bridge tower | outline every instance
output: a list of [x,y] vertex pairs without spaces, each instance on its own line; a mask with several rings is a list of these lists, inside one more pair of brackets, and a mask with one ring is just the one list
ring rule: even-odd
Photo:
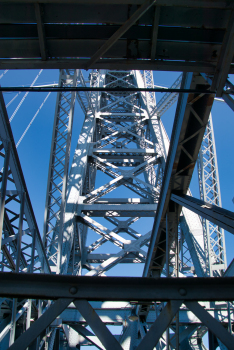
[[[226,270],[226,254],[223,228],[200,217],[194,212],[176,205],[183,194],[188,202],[192,192],[188,189],[191,173],[175,178],[188,168],[187,163],[170,178],[174,199],[169,198],[167,210],[163,209],[160,218],[160,226],[156,232],[158,213],[162,205],[166,183],[165,179],[171,157],[170,142],[161,119],[162,114],[177,100],[178,94],[168,92],[157,104],[154,92],[150,91],[154,86],[152,71],[91,70],[88,83],[84,78],[81,70],[64,69],[60,72],[59,83],[60,88],[84,87],[101,88],[94,91],[60,91],[57,96],[48,177],[43,236],[41,240],[30,203],[10,129],[6,122],[6,112],[2,106],[1,123],[5,133],[1,135],[4,156],[3,185],[11,180],[15,188],[5,187],[5,206],[2,271],[29,272],[40,271],[58,278],[73,278],[85,276],[90,276],[90,289],[85,290],[89,303],[85,297],[76,299],[80,286],[69,286],[69,296],[57,300],[41,295],[37,298],[2,298],[2,321],[0,328],[1,349],[15,349],[28,347],[32,349],[68,350],[92,345],[100,349],[119,349],[130,350],[151,349],[206,349],[202,339],[208,331],[206,317],[202,313],[204,309],[211,310],[214,321],[221,321],[230,328],[232,316],[232,304],[227,302],[219,313],[220,304],[203,300],[200,314],[195,312],[191,301],[186,304],[173,300],[166,304],[164,300],[151,297],[136,300],[128,297],[121,278],[116,282],[122,289],[116,292],[111,288],[112,298],[104,293],[104,300],[94,294],[98,283],[108,290],[111,286],[105,284],[106,276],[144,276],[161,283],[159,278],[165,276],[169,278],[190,277],[223,276]],[[202,201],[221,206],[218,170],[210,105],[202,110],[198,103],[200,96],[192,97],[184,93],[179,97],[171,143],[176,142],[181,115],[189,113],[202,125],[190,138],[196,137],[208,121],[201,148],[196,151],[186,148],[188,137],[184,131],[184,140],[178,143],[191,164],[198,164],[199,187]],[[83,124],[71,165],[69,165],[75,103],[77,99],[85,115]],[[172,86],[190,89],[197,84],[207,87],[208,83],[200,74],[184,73]],[[209,332],[210,343],[218,342],[220,348],[225,349],[223,334],[220,339]],[[8,206],[13,200],[17,206],[14,213]],[[116,335],[114,325],[123,327]],[[186,295],[185,289],[180,287],[181,297]],[[157,330],[162,322],[162,330]]]

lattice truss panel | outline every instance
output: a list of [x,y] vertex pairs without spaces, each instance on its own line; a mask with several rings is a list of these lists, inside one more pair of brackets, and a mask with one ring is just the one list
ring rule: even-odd
[[[199,185],[200,195],[201,199],[209,203],[222,207],[219,180],[217,160],[213,127],[212,116],[210,115],[203,140],[197,163],[198,167]],[[226,268],[226,254],[225,247],[224,230],[211,222],[202,218],[203,230],[204,234],[206,258],[207,275],[214,276],[222,275]]]
[[[209,203],[222,207],[220,187],[219,183],[218,166],[216,153],[215,142],[213,127],[212,115],[210,114],[209,120],[207,125],[202,144],[197,161],[200,198]],[[200,255],[200,264],[203,268],[205,276],[218,276],[223,274],[227,266],[226,263],[226,251],[225,246],[224,231],[216,225],[205,219],[201,218],[205,247],[203,256]],[[175,103],[178,97],[178,93],[166,93],[163,97],[157,104],[152,113],[157,113],[157,116],[161,118],[164,113]],[[181,84],[182,76],[181,74],[172,85],[171,88],[179,88]],[[183,227],[187,226],[183,221]],[[231,83],[227,81],[226,86]],[[194,244],[196,247],[196,243],[194,240]]]
[[[1,187],[0,206],[0,223],[2,230],[0,264],[1,272],[7,272],[36,273],[40,272],[43,262],[45,270],[48,274],[50,270],[41,239],[23,175],[7,115],[2,98],[1,97],[0,118],[0,183]],[[30,300],[5,297],[0,299],[0,317],[1,321],[0,328],[0,339],[1,349],[5,349],[14,342],[17,322],[17,329],[21,331],[24,329],[24,323],[21,317],[28,312],[28,317],[37,317],[37,307],[36,303]]]
[[[76,256],[70,258],[69,271],[73,271],[72,263],[76,265],[75,271],[81,273],[80,265],[88,270],[87,275],[102,275],[118,263],[123,262],[141,263],[145,261],[146,248],[150,237],[150,232],[142,234],[130,226],[143,217],[154,217],[159,194],[159,188],[161,161],[161,150],[159,144],[152,141],[147,110],[143,107],[145,103],[138,94],[121,92],[108,93],[104,92],[98,98],[99,104],[96,108],[94,129],[92,142],[88,145],[88,162],[82,196],[79,197],[76,233],[73,247]],[[100,74],[99,79],[103,81],[103,86],[112,87],[122,87],[135,86],[136,82],[134,76],[131,72],[120,72],[110,71],[104,75]],[[116,253],[99,254],[94,252],[106,242],[110,242],[121,249]],[[80,248],[77,252],[78,242],[84,239],[85,226],[90,228],[87,240],[88,244],[85,252]],[[100,237],[93,242],[91,237],[94,230]],[[112,224],[112,228],[101,219],[100,223],[100,217],[104,217],[107,222]]]
[[[5,211],[3,211],[3,227],[1,249],[2,247],[0,264],[1,268],[1,271],[8,272],[12,271],[15,272],[33,272],[40,271],[42,259],[45,257],[40,236],[31,205],[27,190],[19,163],[15,164],[18,159],[15,146],[10,139],[1,139],[0,135],[0,169],[1,167],[0,175],[1,191],[6,190],[5,205]],[[46,261],[45,266],[47,272],[48,270],[48,264]]]
[[[44,236],[43,240],[47,251],[48,260],[56,265],[57,261],[58,241],[59,232],[62,228],[60,226],[61,222],[60,217],[64,206],[68,166],[67,162],[70,145],[73,116],[75,100],[75,94],[70,92],[61,92],[57,97],[54,123],[51,150],[47,192],[44,231]],[[59,86],[64,87],[77,86],[77,70],[68,71],[60,70]]]

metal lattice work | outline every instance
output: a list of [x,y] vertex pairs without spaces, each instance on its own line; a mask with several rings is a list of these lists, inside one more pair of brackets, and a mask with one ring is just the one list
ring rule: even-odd
[[[47,190],[44,225],[44,242],[47,252],[49,261],[52,266],[56,266],[57,272],[61,271],[60,270],[63,223],[63,218],[65,207],[66,193],[71,141],[75,101],[76,97],[84,113],[93,109],[91,101],[91,97],[89,92],[59,92],[57,97],[53,130]],[[86,84],[81,70],[60,70],[59,85],[61,87],[72,87],[81,86],[85,88]]]
[[2,237],[1,246],[2,250],[1,271],[6,271],[35,272],[41,269],[41,265],[44,259],[45,265],[45,270],[47,273],[50,271],[47,259],[45,254],[34,214],[32,208],[22,171],[20,165],[18,156],[8,121],[7,114],[2,103],[0,112],[1,114],[0,148],[0,161],[1,175],[0,179],[1,187],[1,215],[0,219],[2,232]]
[[[160,101],[158,102],[156,107],[153,112],[154,113],[156,112],[158,117],[160,117],[176,102],[178,98],[178,94],[176,93],[166,93]],[[182,74],[181,74],[172,85],[171,88],[179,88],[181,84],[182,78]]]
[[[0,182],[1,186],[0,207],[1,249],[1,259],[0,264],[1,272],[34,273],[41,272],[43,264],[45,273],[50,273],[50,269],[48,261],[44,251],[42,242],[23,175],[8,118],[4,105],[2,97],[1,96],[0,117],[0,165],[1,171]],[[7,349],[14,341],[16,332],[23,331],[23,324],[19,321],[22,315],[28,318],[37,317],[37,307],[32,301],[26,298],[19,298],[4,297],[0,299],[1,312],[0,310],[1,325],[0,340],[2,349]]]
[[[197,162],[199,183],[200,197],[203,200],[211,204],[222,206],[221,201],[221,196],[219,182],[218,167],[217,160],[214,137],[212,117],[210,113],[210,116],[203,139]],[[203,230],[205,249],[204,247],[205,256],[200,260],[203,267],[204,273],[208,276],[222,275],[226,268],[226,254],[224,234],[224,230],[220,228],[216,225],[201,217]],[[177,100],[179,94],[171,93],[166,93],[157,105],[156,110],[159,117]],[[179,87],[181,84],[181,75],[172,85],[172,87]],[[185,227],[186,223],[182,226]]]
[[[48,259],[57,267],[58,254],[60,249],[59,245],[60,237],[63,227],[63,215],[65,200],[67,176],[68,169],[72,126],[75,100],[75,93],[65,93],[67,92],[58,94],[57,98],[53,131],[49,170],[48,182],[45,213],[44,232],[43,240],[47,251]],[[68,76],[65,70],[60,70],[59,86],[76,86],[77,82],[77,71],[73,71],[73,76],[70,71]]]
[[[60,70],[59,86],[82,86],[120,88],[114,91],[58,92],[52,142],[46,205],[44,241],[45,250],[40,240],[30,207],[26,186],[19,186],[23,174],[13,168],[15,161],[8,164],[8,144],[2,136],[1,156],[6,164],[1,174],[2,186],[1,208],[5,208],[3,231],[3,242],[1,267],[3,271],[13,271],[13,286],[11,277],[3,277],[2,289],[6,288],[10,297],[0,299],[2,321],[0,331],[1,348],[6,349],[10,343],[12,350],[31,346],[37,349],[66,350],[70,348],[93,345],[100,349],[124,350],[165,349],[206,349],[202,339],[209,328],[214,332],[216,326],[221,350],[232,343],[232,336],[220,323],[232,329],[233,307],[228,293],[229,279],[220,290],[219,280],[200,278],[212,273],[216,276],[226,268],[224,237],[220,227],[209,224],[209,236],[198,215],[184,207],[179,215],[178,207],[173,204],[175,194],[170,195],[170,206],[165,217],[160,218],[166,234],[154,249],[157,253],[155,263],[148,266],[147,260],[150,253],[152,236],[155,229],[152,219],[160,207],[168,163],[171,158],[170,143],[160,117],[177,99],[176,94],[166,94],[157,106],[154,92],[123,92],[120,87],[154,87],[153,75],[151,71],[92,70],[87,83],[80,70]],[[204,200],[212,204],[221,205],[212,121],[210,117],[202,145],[199,161],[200,189]],[[193,130],[179,144],[183,153],[192,163],[181,163],[181,168],[171,181],[180,187],[188,176],[185,169],[194,167],[195,161],[188,142],[204,129],[202,111],[199,115],[196,102],[204,96],[200,95],[179,98],[175,125],[184,123],[183,117],[188,117],[186,127],[196,119],[198,131]],[[74,107],[76,98],[85,114],[84,121],[68,177],[68,169]],[[140,268],[145,264],[144,278],[132,279],[101,278],[97,276],[122,275],[126,265],[134,267],[131,273],[141,275]],[[173,86],[189,86],[195,82],[206,84],[201,75],[189,73],[177,79]],[[50,272],[51,268],[52,275],[31,275],[27,278],[22,274],[15,276],[14,272]],[[120,334],[113,336],[106,325],[123,326]],[[209,287],[211,283],[220,292],[215,300]],[[204,241],[203,227],[207,235],[208,239]],[[176,147],[174,135],[170,142]],[[12,158],[17,154],[14,144]],[[186,110],[192,111],[192,117],[186,114]],[[167,278],[156,279],[163,273]],[[187,186],[187,197],[192,198]],[[203,282],[207,286],[203,295]],[[3,189],[7,178],[8,188]]]
[[[209,119],[206,129],[197,163],[198,167],[199,185],[201,199],[207,202],[222,207],[219,181],[218,168],[214,137],[212,117],[211,113]],[[224,230],[218,226],[209,221],[202,219],[204,235],[206,257],[207,275],[213,276],[222,275],[226,268],[226,254],[224,234]]]
[[[82,261],[82,266],[89,270],[88,275],[101,275],[120,262],[126,261],[133,262],[144,262],[146,252],[140,248],[149,241],[150,232],[142,235],[130,227],[139,217],[148,216],[154,216],[159,191],[149,178],[149,172],[153,174],[161,162],[156,147],[148,137],[148,130],[149,118],[147,112],[142,109],[139,96],[135,93],[118,93],[103,93],[98,96],[99,105],[96,104],[95,123],[90,141],[85,149],[89,149],[87,167],[84,171],[83,186],[81,190],[77,208],[77,234],[80,239],[80,244],[73,246],[79,249],[75,251],[76,259],[80,256]],[[135,85],[136,81],[133,72],[116,72],[112,71],[98,76],[99,83],[109,87]],[[121,248],[119,253],[111,255],[109,259],[107,255],[91,253],[108,241]],[[94,242],[89,244],[85,259],[83,255],[86,234],[81,233],[84,229],[84,224],[102,237]],[[137,198],[110,198],[110,193],[123,186],[129,191],[137,195]],[[110,181],[94,189],[94,181],[97,169],[97,174],[104,173],[110,177]],[[108,221],[115,225],[113,231],[92,218],[103,216]],[[120,232],[126,232],[136,239],[132,241],[121,237]],[[92,261],[100,264],[95,268],[90,265]],[[145,173],[145,178],[141,176]],[[126,218],[121,221],[121,217]],[[82,244],[83,240],[83,249],[81,249]],[[74,239],[76,240],[76,233]]]

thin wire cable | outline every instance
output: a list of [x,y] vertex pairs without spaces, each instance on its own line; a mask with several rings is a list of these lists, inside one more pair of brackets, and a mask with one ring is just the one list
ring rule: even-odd
[[[20,107],[26,98],[29,92],[26,92],[22,99],[21,100],[19,104],[13,113],[9,120],[10,122],[11,124],[11,122],[15,116]],[[33,86],[39,77],[43,70],[42,68],[30,86],[31,87]]]
[[17,97],[17,95],[18,97],[21,92],[18,92],[18,94],[16,94],[13,98],[6,106],[7,109],[11,104]]
[[0,76],[0,79],[6,74],[9,70],[5,70]]
[[40,111],[48,98],[50,96],[51,92],[49,92],[44,100],[35,114],[27,127],[20,138],[16,146],[17,149],[19,145],[23,139],[30,127]]

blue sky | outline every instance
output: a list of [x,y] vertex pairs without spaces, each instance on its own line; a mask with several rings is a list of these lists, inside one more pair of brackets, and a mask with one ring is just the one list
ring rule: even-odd
[[[18,151],[26,182],[41,234],[42,232],[49,159],[51,143],[51,138],[55,106],[56,93],[51,93],[43,108],[39,113],[19,146]],[[224,103],[218,102],[214,102],[212,112],[216,145],[223,208],[233,211],[234,207],[232,200],[234,196],[233,176],[234,168],[233,162],[234,146],[233,140],[234,120],[232,110]],[[27,97],[15,115],[11,124],[16,144],[48,93],[29,93]],[[0,81],[1,86],[30,86],[32,82],[40,70],[12,70],[5,73]],[[73,133],[71,155],[72,158],[84,117],[83,113],[76,103]],[[155,84],[169,87],[176,79],[180,73],[154,72],[154,79]],[[35,85],[57,82],[59,74],[58,70],[44,70],[40,75]],[[167,131],[170,137],[174,118],[176,103],[163,115],[162,120]],[[232,234],[226,233],[227,264],[229,264],[233,258],[233,248],[234,238]],[[8,112],[9,118],[15,110],[25,93],[21,93],[8,108]],[[191,184],[192,193],[195,197],[199,197],[197,175],[196,169]],[[143,220],[144,233],[148,232],[151,228],[151,224],[152,220]],[[6,105],[17,93],[4,93]],[[125,274],[131,275],[130,266],[126,266]],[[161,99],[162,94],[158,93],[156,95],[157,102]],[[149,227],[145,229],[146,221]],[[0,70],[0,76],[4,72]],[[83,73],[87,76],[87,72]]]

